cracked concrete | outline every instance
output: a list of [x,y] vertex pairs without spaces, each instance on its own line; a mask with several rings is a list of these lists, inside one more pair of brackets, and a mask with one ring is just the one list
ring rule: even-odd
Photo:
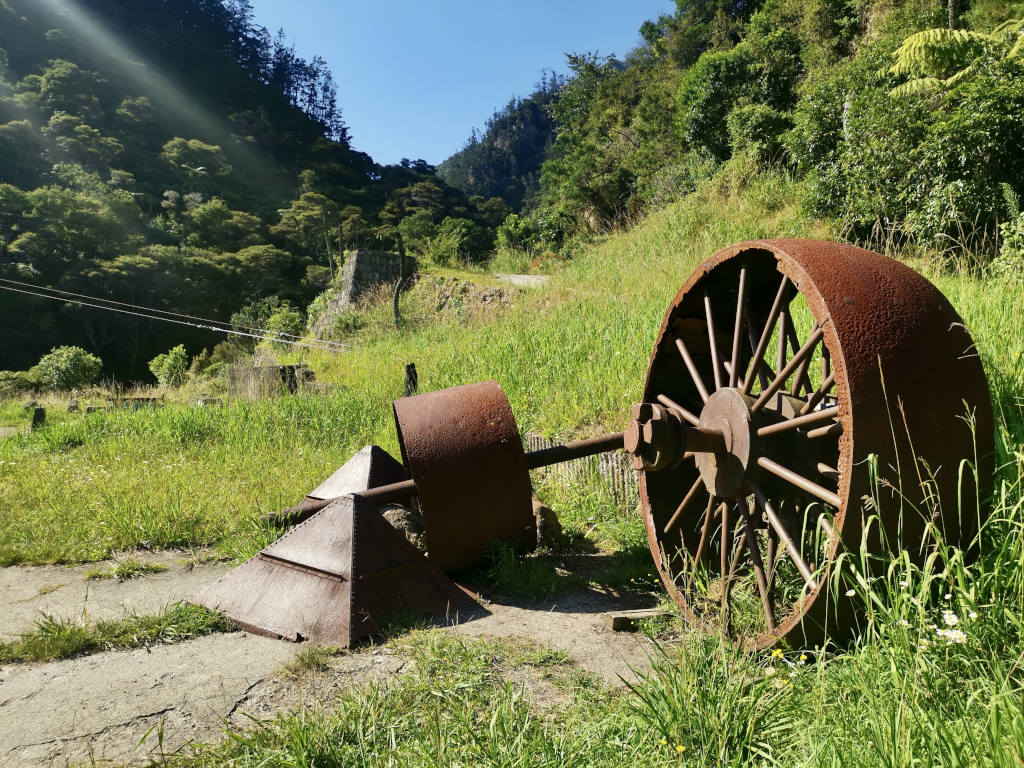
[[[42,664],[19,664],[0,667],[0,766],[36,766],[88,761],[141,762],[156,751],[175,752],[191,742],[218,740],[225,724],[243,727],[281,711],[329,702],[353,682],[401,674],[405,661],[386,647],[366,646],[331,659],[327,671],[288,675],[281,670],[303,647],[240,632],[200,637],[179,644],[105,653]],[[493,601],[480,611],[465,614],[451,630],[467,636],[521,637],[568,652],[580,665],[614,686],[647,664],[646,643],[636,636],[610,632],[601,618],[604,611],[638,607],[644,598],[588,591],[561,594],[543,601]],[[0,627],[7,637],[30,628],[41,611],[79,619],[85,606],[90,619],[119,616],[129,610],[147,613],[192,595],[227,569],[223,563],[186,568],[172,555],[162,555],[170,571],[125,582],[82,582],[85,568],[0,568]],[[538,690],[540,698],[558,698]],[[88,601],[82,585],[90,585]]]
[[84,616],[89,622],[119,618],[128,613],[152,614],[169,604],[188,599],[206,585],[216,580],[231,568],[230,564],[216,562],[198,563],[185,552],[154,552],[131,555],[144,563],[163,565],[168,570],[121,582],[114,579],[85,580],[85,575],[91,571],[111,569],[117,562],[109,561],[74,567],[58,566],[27,566],[0,568],[0,642],[13,640],[19,634],[33,629],[35,622],[45,614],[81,622]]

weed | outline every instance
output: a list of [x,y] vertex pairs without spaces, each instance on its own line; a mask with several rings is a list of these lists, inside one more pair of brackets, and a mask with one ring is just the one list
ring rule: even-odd
[[345,649],[330,646],[314,645],[308,645],[300,650],[292,659],[283,665],[282,671],[288,675],[299,676],[306,673],[317,673],[324,672],[330,669],[332,659],[345,653]]
[[90,569],[82,576],[86,580],[116,579],[120,582],[137,578],[147,575],[164,572],[168,569],[166,565],[155,563],[146,563],[134,558],[129,558],[118,563],[111,569]]

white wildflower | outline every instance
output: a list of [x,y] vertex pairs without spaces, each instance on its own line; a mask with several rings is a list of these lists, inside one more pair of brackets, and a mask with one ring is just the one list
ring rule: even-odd
[[959,621],[958,615],[951,610],[945,610],[942,612],[942,616],[944,623],[948,626],[955,626]]

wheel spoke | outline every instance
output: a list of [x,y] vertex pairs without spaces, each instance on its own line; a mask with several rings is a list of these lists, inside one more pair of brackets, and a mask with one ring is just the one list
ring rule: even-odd
[[729,526],[729,508],[727,504],[722,507],[721,520],[720,563],[720,601],[722,632],[728,633],[729,620],[728,613],[728,599],[729,585],[732,568],[728,567],[729,553],[731,542],[731,530]]
[[729,387],[734,388],[737,382],[744,310],[746,298],[747,276],[747,269],[744,265],[740,271],[739,283],[732,344],[731,370],[729,372]]
[[752,366],[748,371],[741,390],[743,394],[749,394],[774,328],[786,293],[789,286],[789,277],[783,276],[761,335],[752,358]]
[[837,508],[841,506],[841,498],[835,493],[830,491],[802,476],[762,455],[757,461],[758,465],[800,489]]
[[815,439],[823,437],[839,435],[843,433],[843,426],[838,422],[811,430],[806,433],[806,437],[810,439]]
[[834,372],[829,372],[825,377],[820,387],[816,390],[802,407],[798,414],[801,415],[812,412],[815,407],[821,402],[831,389],[834,383]]
[[659,394],[656,399],[671,410],[678,411],[681,416],[687,421],[694,426],[699,426],[699,418],[694,414],[677,403],[664,394]]
[[768,388],[763,391],[751,407],[751,412],[756,412],[783,386],[788,378],[804,359],[811,355],[815,347],[825,333],[823,327],[819,327],[813,332],[804,345],[794,355],[787,364],[777,375]]
[[707,402],[709,395],[703,380],[685,344],[682,339],[677,337],[675,343],[678,350],[683,359],[686,366],[703,402]]
[[819,526],[824,529],[827,536],[831,539],[837,539],[838,537],[834,527],[823,513],[819,518]]
[[762,437],[779,433],[802,427],[807,425],[829,420],[838,415],[839,411],[839,406],[834,407],[812,412],[805,415],[795,417],[773,424],[758,429],[757,434]]
[[769,631],[775,631],[776,625],[774,614],[774,608],[770,597],[767,580],[760,552],[750,514],[741,508],[739,510],[743,518],[745,539],[749,551],[757,585],[767,625]]
[[700,488],[703,487],[703,481],[699,476],[681,502],[663,529],[663,533],[666,534],[672,529],[694,497]]
[[[750,317],[748,308],[744,308],[744,322],[746,327],[749,345],[752,353],[756,351],[757,343],[752,321]],[[762,360],[760,364],[756,366],[757,370],[757,377],[761,384],[762,389],[766,387],[770,379],[774,377],[774,371]]]
[[697,549],[693,559],[693,565],[687,581],[686,592],[688,600],[692,593],[697,569],[703,557],[707,544],[712,521],[713,517],[717,515],[724,504],[720,505],[718,510],[715,509],[716,499],[713,495],[709,500],[706,512],[705,519],[703,524]]
[[[807,393],[814,391],[807,372],[812,358],[808,355],[800,364],[793,379],[793,394],[798,396],[802,386]],[[788,330],[789,338],[794,352],[798,351],[799,346],[799,340],[796,333],[794,324],[790,323]],[[811,335],[819,328],[816,322],[812,329]]]
[[767,582],[770,595],[771,593],[771,585],[775,575],[775,564],[777,555],[778,535],[774,528],[770,524],[768,527],[768,539],[766,549],[767,575]]
[[709,296],[706,292],[704,295],[704,303],[709,343],[715,386],[716,390],[722,389],[720,361],[717,344],[717,335],[713,319],[713,314]]
[[801,575],[810,589],[816,589],[817,585],[812,573],[800,554],[799,549],[786,529],[768,500],[757,486],[752,487],[760,509],[766,514],[769,524],[773,527],[784,546],[789,556],[793,561]]
[[838,478],[838,473],[837,469],[823,463],[819,462],[816,467],[818,472],[831,478],[832,477]]
[[790,315],[787,307],[780,315],[778,331],[776,358],[776,370],[781,371],[785,365],[787,357],[787,353],[788,329],[790,321]]

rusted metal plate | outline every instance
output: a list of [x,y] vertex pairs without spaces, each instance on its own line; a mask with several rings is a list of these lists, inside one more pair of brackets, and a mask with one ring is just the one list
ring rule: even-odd
[[344,495],[203,591],[195,601],[229,617],[243,628],[256,633],[296,641],[305,640],[346,647],[379,631],[389,617],[402,612],[419,612],[444,615],[468,600],[464,594],[381,516],[374,504]]
[[[899,261],[853,246],[814,240],[756,240],[731,246],[716,253],[687,280],[666,312],[648,370],[644,396],[646,402],[665,394],[698,415],[705,406],[680,353],[680,345],[694,352],[691,366],[710,388],[713,353],[698,358],[698,351],[709,345],[705,317],[711,317],[705,296],[712,296],[719,306],[735,303],[742,264],[753,325],[760,326],[768,316],[781,275],[786,275],[823,331],[822,343],[829,354],[835,378],[837,420],[842,429],[834,457],[825,462],[839,486],[829,494],[840,502],[832,523],[839,534],[832,542],[832,556],[842,547],[858,551],[866,529],[868,550],[878,555],[905,549],[918,560],[929,521],[939,526],[947,543],[969,547],[987,508],[976,503],[990,494],[994,466],[993,415],[983,368],[969,333],[949,301],[925,278]],[[674,581],[664,554],[670,543],[663,540],[665,524],[697,474],[691,464],[641,475],[640,494],[650,547],[670,592],[686,612],[686,599]],[[782,637],[813,643],[820,639],[827,623],[833,632],[852,625],[853,605],[839,598],[822,600],[829,579],[819,579],[817,587],[802,599],[801,608],[782,620],[772,636],[756,642],[763,645]],[[674,547],[692,548],[700,533],[685,521],[674,532]],[[880,493],[881,524],[865,528],[872,511],[863,502],[873,494]],[[729,308],[725,306],[726,321],[718,320],[717,347],[728,350]],[[877,457],[881,486],[870,486],[868,457]],[[960,471],[964,460],[975,463],[982,487],[976,488],[972,474]],[[797,442],[779,463],[804,461]],[[742,348],[740,362],[744,371],[752,353]],[[786,445],[785,435],[765,437]]]
[[344,495],[403,481],[407,478],[404,469],[400,463],[380,447],[375,445],[367,445],[358,452],[314,490],[307,494],[307,498],[323,500],[337,498]]
[[531,488],[528,469],[516,421],[504,392],[495,381],[486,381],[395,400],[394,413],[404,466],[418,487],[420,507],[426,530],[426,544],[430,562],[445,571],[474,565],[483,557],[490,542],[504,539],[524,548],[532,548],[536,542],[536,528],[531,506]]
[[385,451],[376,445],[366,445],[297,505],[263,516],[265,521],[275,525],[293,525],[303,522],[326,506],[329,501],[345,495],[400,482],[406,479],[404,469],[401,464]]

